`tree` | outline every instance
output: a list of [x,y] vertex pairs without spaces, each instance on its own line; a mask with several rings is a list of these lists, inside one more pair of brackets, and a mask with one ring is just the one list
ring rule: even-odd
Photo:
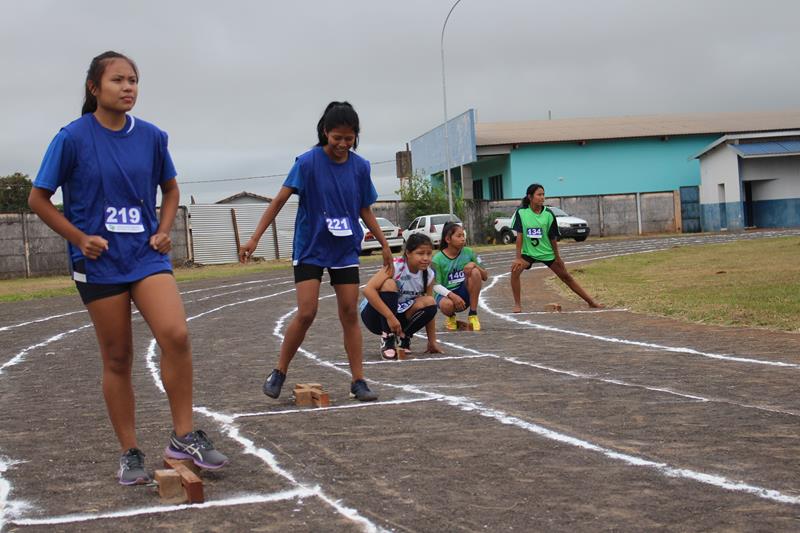
[[[406,203],[406,211],[408,218],[412,220],[419,216],[437,213],[447,213],[449,209],[449,204],[445,188],[435,187],[429,178],[416,173],[415,175],[407,179],[396,193],[400,196],[401,200]],[[455,197],[453,206],[455,214],[463,219],[464,211],[463,198]]]
[[31,181],[27,174],[17,172],[9,176],[0,177],[0,212],[25,212],[30,211],[28,204],[28,198],[32,185]]

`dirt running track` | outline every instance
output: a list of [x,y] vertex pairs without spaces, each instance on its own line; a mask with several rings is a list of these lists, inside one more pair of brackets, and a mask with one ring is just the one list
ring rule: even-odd
[[[561,300],[543,289],[544,269],[523,275],[523,313],[512,315],[508,273],[513,251],[484,252],[491,276],[481,300],[482,332],[440,333],[447,354],[390,363],[379,361],[375,338],[364,331],[368,379],[381,396],[379,403],[359,404],[348,398],[349,378],[332,290],[324,279],[318,317],[293,363],[281,399],[272,401],[261,393],[261,382],[276,360],[282,334],[295,309],[295,294],[288,269],[252,277],[181,284],[194,347],[196,421],[232,459],[232,464],[218,473],[204,473],[207,503],[193,508],[161,505],[152,487],[121,488],[114,479],[118,448],[105,412],[99,383],[100,363],[93,331],[76,296],[0,306],[0,530],[9,531],[193,530],[198,531],[469,531],[727,530],[794,531],[800,530],[800,334],[690,325],[615,309],[592,312],[574,302],[561,301],[564,313],[542,313],[543,304]],[[138,315],[134,322],[138,433],[150,469],[156,468],[170,428],[168,405],[159,384],[156,346]],[[569,244],[562,247],[565,260],[571,263],[616,255],[738,239],[800,234],[786,231]],[[296,382],[320,382],[331,392],[331,408],[295,410],[289,390]],[[377,268],[373,262],[362,269],[362,283]],[[418,337],[412,346],[419,351],[426,343]]]

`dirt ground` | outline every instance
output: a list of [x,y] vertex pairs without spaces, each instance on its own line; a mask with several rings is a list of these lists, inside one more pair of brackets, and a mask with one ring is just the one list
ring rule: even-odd
[[[414,339],[415,359],[399,362],[380,361],[377,339],[363,328],[367,376],[381,401],[363,405],[348,398],[350,380],[332,289],[324,279],[318,316],[290,369],[283,395],[276,401],[261,394],[262,381],[276,362],[281,339],[296,304],[289,269],[243,278],[181,284],[194,349],[196,425],[206,430],[233,462],[221,471],[203,473],[207,503],[192,507],[162,505],[152,486],[121,487],[114,478],[119,449],[106,415],[100,385],[100,362],[93,330],[77,296],[0,305],[0,529],[7,531],[102,531],[113,530],[244,531],[557,531],[725,530],[796,531],[800,528],[800,397],[800,334],[695,325],[613,309],[594,311],[545,289],[546,269],[535,269],[523,275],[523,314],[512,314],[508,273],[513,251],[484,252],[491,276],[481,297],[482,332],[444,332],[442,316],[435,318],[444,355],[424,355],[425,339]],[[151,471],[157,467],[171,427],[167,400],[158,385],[157,352],[145,323],[134,317],[138,437]],[[689,245],[796,233],[787,231],[564,244],[561,252],[571,268],[595,258]],[[293,383],[320,382],[330,392],[331,408],[295,408],[290,394]],[[561,303],[562,313],[543,312],[547,303]],[[362,268],[362,283],[377,267],[371,263]]]

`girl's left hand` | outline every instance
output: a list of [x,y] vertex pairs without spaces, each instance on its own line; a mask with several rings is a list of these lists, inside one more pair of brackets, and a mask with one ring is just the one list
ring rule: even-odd
[[437,353],[441,354],[444,353],[440,346],[435,342],[429,342],[427,346],[426,352],[429,353],[433,354]]
[[388,273],[390,278],[394,276],[394,272],[393,255],[388,245],[383,247],[382,248],[382,252],[384,267]]
[[150,238],[149,243],[152,248],[162,254],[168,253],[171,249],[171,240],[168,234],[164,233],[154,233]]

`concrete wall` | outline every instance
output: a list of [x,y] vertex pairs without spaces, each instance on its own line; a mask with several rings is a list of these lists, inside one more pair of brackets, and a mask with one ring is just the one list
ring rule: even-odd
[[[31,277],[49,275],[69,274],[68,254],[66,241],[47,226],[34,214],[0,213],[0,279],[20,277]],[[187,237],[187,222],[186,207],[180,207],[171,232],[173,246],[171,254],[173,264],[182,264],[191,258],[190,246]]]
[[743,229],[745,224],[742,203],[742,195],[740,177],[739,156],[726,144],[722,144],[704,155],[700,158],[701,181],[700,188],[701,222],[703,231],[718,231],[724,228],[735,231]]

